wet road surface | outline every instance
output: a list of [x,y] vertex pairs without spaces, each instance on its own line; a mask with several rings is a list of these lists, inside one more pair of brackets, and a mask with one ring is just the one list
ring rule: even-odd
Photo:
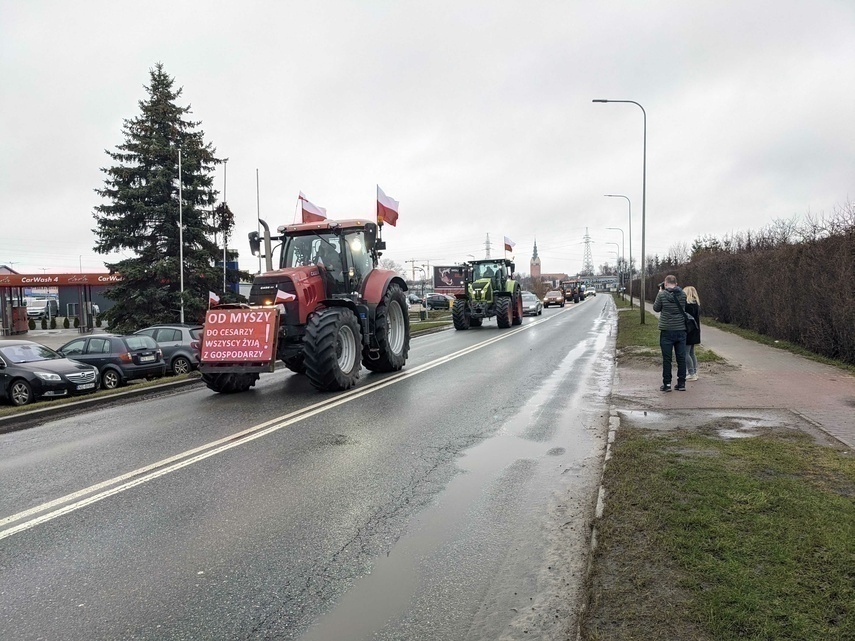
[[611,381],[614,310],[609,299],[602,297],[562,309],[550,309],[510,330],[498,330],[493,322],[466,332],[448,331],[415,339],[404,371],[380,377],[364,371],[357,389],[334,395],[317,394],[303,378],[283,370],[263,377],[251,392],[224,397],[200,388],[102,409],[0,437],[0,639],[444,639],[561,638],[574,624],[572,604],[584,566],[591,503],[596,492],[607,421],[606,399]]

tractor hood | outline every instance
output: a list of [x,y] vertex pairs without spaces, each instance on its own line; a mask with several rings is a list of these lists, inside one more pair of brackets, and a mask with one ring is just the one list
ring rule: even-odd
[[310,265],[270,271],[255,277],[249,297],[249,304],[254,305],[267,306],[277,304],[277,292],[283,292],[289,300],[280,302],[284,304],[285,312],[284,318],[287,324],[305,324],[308,310],[313,309],[318,301],[324,298],[323,278],[319,266]]

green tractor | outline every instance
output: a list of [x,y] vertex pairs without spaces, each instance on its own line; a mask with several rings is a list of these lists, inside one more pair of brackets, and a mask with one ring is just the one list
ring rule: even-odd
[[503,328],[521,324],[523,315],[521,289],[520,284],[513,279],[515,266],[509,259],[485,259],[463,264],[464,278],[464,292],[457,295],[452,308],[452,318],[456,330],[463,330],[473,327],[480,327],[484,319],[496,316],[498,327]]

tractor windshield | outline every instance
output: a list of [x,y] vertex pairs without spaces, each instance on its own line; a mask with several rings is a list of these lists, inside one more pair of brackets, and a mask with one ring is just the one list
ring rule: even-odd
[[492,279],[494,275],[499,274],[503,267],[502,263],[481,263],[473,265],[473,280],[478,280],[488,278]]
[[321,234],[313,232],[313,234],[288,237],[282,247],[280,262],[280,268],[320,265],[326,267],[330,272],[341,274],[342,269],[340,241],[340,237],[332,233]]

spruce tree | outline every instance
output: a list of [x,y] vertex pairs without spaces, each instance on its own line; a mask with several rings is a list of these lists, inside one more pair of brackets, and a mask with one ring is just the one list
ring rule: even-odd
[[140,115],[123,122],[124,142],[113,151],[105,151],[115,164],[102,170],[106,175],[103,188],[95,191],[106,201],[95,209],[94,216],[97,222],[95,251],[101,253],[123,252],[131,256],[114,263],[105,263],[111,272],[118,272],[124,277],[107,295],[118,303],[105,313],[111,328],[118,332],[128,332],[155,323],[178,323],[180,316],[179,149],[181,153],[181,166],[184,272],[184,314],[186,322],[202,322],[210,291],[221,291],[222,277],[215,264],[222,254],[212,238],[218,227],[210,213],[217,193],[213,188],[212,170],[221,162],[210,143],[205,143],[200,123],[186,119],[192,109],[177,104],[183,89],[173,89],[174,79],[165,73],[160,62],[150,72],[150,85],[146,86],[147,98],[139,102]]

